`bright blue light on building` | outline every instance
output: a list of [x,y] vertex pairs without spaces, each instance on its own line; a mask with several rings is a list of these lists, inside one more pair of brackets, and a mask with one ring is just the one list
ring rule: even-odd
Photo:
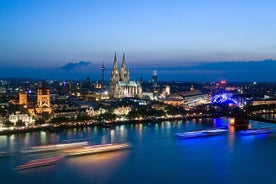
[[212,103],[215,104],[225,104],[238,105],[238,103],[236,99],[232,98],[232,94],[230,93],[220,93],[222,94],[217,94],[212,97]]

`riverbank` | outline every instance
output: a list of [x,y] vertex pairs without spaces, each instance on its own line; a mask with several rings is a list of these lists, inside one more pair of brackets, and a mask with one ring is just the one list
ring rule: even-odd
[[[185,130],[199,130],[205,128],[211,128],[214,122],[212,118],[208,121],[201,119],[197,120],[183,121],[164,121],[159,124],[149,123],[132,125],[118,126],[114,129],[94,128],[86,127],[65,129],[58,133],[40,132],[29,133],[9,136],[0,136],[1,146],[0,152],[7,152],[8,156],[0,158],[0,167],[3,183],[21,183],[28,180],[28,184],[37,184],[39,180],[48,183],[84,183],[88,182],[97,183],[135,183],[170,183],[183,183],[184,180],[190,183],[227,183],[231,174],[231,183],[273,183],[274,175],[274,161],[276,150],[272,148],[276,146],[274,133],[267,136],[242,136],[237,132],[229,132],[220,136],[204,138],[179,140],[174,135]],[[42,146],[52,144],[68,143],[86,141],[92,146],[110,143],[128,143],[132,145],[130,149],[114,152],[63,159],[58,164],[15,172],[12,168],[22,164],[29,160],[44,158],[55,156],[56,153],[42,154],[21,154],[20,151],[35,146]],[[216,121],[221,124],[231,121],[226,118]],[[262,124],[255,123],[256,126],[263,127]],[[241,177],[252,174],[250,177]],[[274,129],[276,125],[271,124]],[[141,180],[141,169],[143,177]],[[262,172],[259,171],[261,166]]]
[[124,120],[126,121],[119,120],[111,122],[73,122],[75,123],[70,122],[45,125],[28,127],[15,128],[11,128],[3,130],[0,131],[0,135],[8,135],[26,133],[40,131],[56,132],[61,131],[65,129],[71,128],[88,127],[110,128],[114,127],[118,125],[126,125],[137,124],[144,123],[142,124],[149,123],[160,123],[163,121],[175,121],[182,120],[186,121],[186,120],[207,118],[214,118],[209,116],[204,117],[200,116],[202,117],[184,117],[186,118],[180,117],[160,118],[152,119],[148,119],[128,120]]
[[276,120],[271,120],[260,117],[256,117],[250,116],[251,117],[247,117],[251,120],[260,121],[269,123],[273,123],[276,124]]
[[[15,128],[3,130],[0,131],[0,135],[7,135],[18,134],[34,132],[39,131],[57,132],[70,128],[91,127],[108,128],[112,128],[118,125],[125,125],[138,124],[143,123],[141,124],[150,123],[160,123],[163,121],[177,121],[181,120],[185,121],[193,119],[204,119],[217,118],[219,117],[209,116],[201,116],[199,117],[177,117],[163,118],[149,119],[129,120],[123,121],[103,122],[77,122],[73,123],[69,122],[56,124],[27,127]],[[264,119],[265,118],[255,117],[247,117],[244,119],[271,123],[276,123],[276,121]]]

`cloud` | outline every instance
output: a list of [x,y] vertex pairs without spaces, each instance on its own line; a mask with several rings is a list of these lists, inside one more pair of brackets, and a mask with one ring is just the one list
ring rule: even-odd
[[71,69],[77,68],[82,66],[86,66],[91,64],[91,62],[81,61],[77,63],[68,63],[65,65],[59,68],[66,70],[67,71],[73,70]]

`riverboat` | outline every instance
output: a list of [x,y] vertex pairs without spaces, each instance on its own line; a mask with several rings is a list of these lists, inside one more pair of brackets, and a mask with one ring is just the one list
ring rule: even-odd
[[81,147],[88,145],[88,143],[87,141],[83,141],[83,142],[64,143],[60,144],[54,144],[38,146],[29,147],[31,148],[25,150],[21,150],[21,153],[35,153],[46,152],[59,151],[61,150],[74,148]]
[[107,152],[116,151],[124,149],[130,148],[130,144],[126,143],[120,143],[122,144],[116,143],[112,144],[102,144],[98,145],[88,146],[82,148],[72,149],[64,150],[63,152],[64,156],[80,156],[84,155],[100,153]]
[[50,165],[55,163],[63,158],[63,156],[58,156],[56,157],[47,158],[32,160],[27,162],[21,165],[17,166],[14,170],[19,170],[28,169],[32,168],[45,166]]
[[0,155],[0,157],[5,157],[7,154],[7,152],[2,152],[1,150]]
[[228,131],[225,129],[220,129],[217,128],[213,129],[208,129],[204,130],[192,131],[180,133],[176,133],[176,135],[177,137],[182,139],[189,138],[205,137],[219,135],[226,133]]
[[251,129],[240,131],[240,134],[243,135],[253,135],[264,134],[268,134],[273,132],[272,128],[268,127],[262,127],[264,128],[259,128]]

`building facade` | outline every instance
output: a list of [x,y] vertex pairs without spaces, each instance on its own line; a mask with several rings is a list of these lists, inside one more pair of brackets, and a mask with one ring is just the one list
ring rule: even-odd
[[50,90],[47,88],[46,87],[44,82],[42,82],[41,88],[38,88],[37,91],[37,102],[35,110],[36,110],[37,114],[43,114],[41,113],[46,112],[50,114],[51,114],[52,110],[50,102]]
[[19,112],[17,112],[14,114],[9,115],[9,121],[11,121],[14,125],[15,127],[18,121],[23,121],[21,122],[25,123],[25,126],[31,125],[35,123],[35,121],[32,117],[32,116],[27,115],[29,114],[22,114]]
[[276,100],[274,99],[270,99],[272,100],[254,100],[250,102],[248,102],[248,104],[253,106],[264,105],[275,105],[276,104]]
[[125,55],[123,54],[122,64],[120,69],[119,70],[117,59],[116,53],[115,52],[113,67],[111,72],[110,87],[110,96],[114,98],[133,97],[137,97],[141,98],[142,96],[142,87],[140,83],[136,81],[130,81],[130,75],[129,71],[126,66]]
[[176,106],[181,106],[185,108],[185,109],[189,109],[198,105],[211,103],[210,102],[210,97],[208,94],[204,94],[200,91],[199,90],[195,90],[193,86],[192,86],[189,91],[180,92],[169,95],[167,98],[163,99],[163,102],[166,104]]
[[25,91],[21,91],[19,94],[19,105],[27,105],[27,93]]

